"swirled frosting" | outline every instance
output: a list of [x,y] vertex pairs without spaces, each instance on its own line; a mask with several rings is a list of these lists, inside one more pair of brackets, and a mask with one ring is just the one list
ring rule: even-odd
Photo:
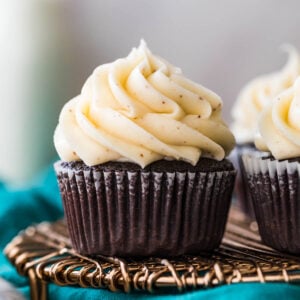
[[257,129],[257,124],[259,113],[262,111],[264,107],[268,105],[276,95],[288,88],[291,87],[295,80],[300,74],[300,57],[296,49],[289,45],[284,45],[283,49],[288,52],[289,58],[286,64],[281,71],[267,75],[261,76],[253,80],[244,87],[240,93],[234,106],[232,112],[232,116],[234,121],[231,128],[236,138],[238,143],[242,143],[253,142]]
[[151,53],[143,40],[138,48],[134,48],[126,58],[116,60],[112,63],[102,65],[95,69],[84,85],[80,95],[66,103],[61,112],[54,137],[55,147],[61,159],[67,161],[82,160],[86,165],[90,166],[110,161],[127,161],[134,162],[143,167],[158,159],[171,159],[182,160],[195,165],[201,156],[221,160],[227,155],[234,146],[235,142],[234,137],[222,120],[221,114],[222,102],[219,96],[206,88],[183,77],[181,70]]
[[284,159],[300,157],[300,77],[298,77],[293,86],[280,94],[273,100],[271,104],[264,109],[259,119],[258,125],[260,136],[255,139],[255,144],[258,149],[264,151],[269,151],[277,159]]

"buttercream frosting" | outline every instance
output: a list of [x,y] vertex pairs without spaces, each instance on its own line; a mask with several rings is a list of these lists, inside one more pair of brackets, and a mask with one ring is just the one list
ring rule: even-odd
[[278,72],[258,77],[247,84],[241,91],[233,108],[232,113],[233,119],[234,121],[231,128],[236,138],[238,143],[244,143],[253,142],[256,134],[258,117],[263,108],[269,104],[276,95],[288,88],[291,87],[295,80],[300,74],[300,57],[296,49],[290,45],[286,45],[281,48],[288,53],[289,57],[285,66]]
[[222,103],[220,97],[208,89],[185,78],[180,70],[161,58],[152,54],[143,40],[139,47],[133,49],[127,57],[97,67],[84,85],[80,94],[65,104],[60,114],[59,121],[54,137],[54,144],[61,159],[67,161],[82,160],[86,165],[90,166],[110,161],[127,161],[134,162],[144,167],[154,161],[161,159],[171,159],[182,160],[195,165],[201,156],[221,160],[231,151],[235,143],[234,137],[222,119],[221,115]]
[[300,157],[300,77],[298,77],[293,86],[276,96],[270,105],[265,108],[261,114],[258,124],[258,127],[260,135],[255,140],[255,144],[258,149],[264,151],[269,151],[277,160]]

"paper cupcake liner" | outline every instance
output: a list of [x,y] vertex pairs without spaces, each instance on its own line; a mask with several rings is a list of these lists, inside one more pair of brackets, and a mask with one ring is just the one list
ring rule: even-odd
[[261,237],[264,243],[279,251],[300,254],[300,162],[279,161],[271,159],[265,159],[259,156],[253,157],[244,154],[243,160],[247,174],[250,190],[252,194],[252,199],[256,217]]
[[55,166],[64,206],[66,218],[72,244],[76,251],[83,254],[96,254],[126,256],[142,256],[161,255],[172,256],[203,251],[209,251],[219,246],[223,235],[227,218],[235,176],[235,171],[227,171],[206,173],[196,172],[171,172],[102,170],[71,170],[64,167],[58,162]]
[[244,212],[247,217],[251,219],[255,219],[254,209],[252,204],[251,195],[248,185],[247,176],[245,172],[243,163],[242,156],[246,154],[251,155],[251,153],[255,153],[256,151],[254,147],[250,145],[243,146],[237,146],[232,153],[230,157],[234,165],[237,170],[237,177],[235,182],[234,193],[235,198],[240,209]]

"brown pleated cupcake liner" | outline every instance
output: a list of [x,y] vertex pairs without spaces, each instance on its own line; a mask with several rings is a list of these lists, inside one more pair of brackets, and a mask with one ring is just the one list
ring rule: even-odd
[[198,172],[159,172],[138,170],[134,171],[102,170],[72,170],[62,166],[59,161],[55,166],[64,206],[66,218],[72,244],[76,251],[83,254],[100,254],[114,256],[175,256],[183,254],[190,254],[213,250],[218,247],[223,236],[232,194],[235,176],[235,171],[227,171],[206,173]]
[[243,146],[238,146],[233,150],[231,156],[230,154],[230,158],[234,165],[237,170],[237,177],[235,182],[234,193],[235,198],[237,202],[236,202],[238,206],[244,213],[249,219],[255,219],[255,215],[254,210],[252,203],[250,190],[248,185],[247,176],[245,172],[243,163],[242,156],[246,154],[250,155],[255,153],[256,151],[254,147],[249,145]]
[[244,155],[243,160],[248,178],[249,187],[252,195],[252,199],[260,234],[262,239],[265,244],[277,250],[296,254],[300,254],[300,162],[289,162],[288,160],[280,161],[268,158],[268,159],[257,156],[256,157]]

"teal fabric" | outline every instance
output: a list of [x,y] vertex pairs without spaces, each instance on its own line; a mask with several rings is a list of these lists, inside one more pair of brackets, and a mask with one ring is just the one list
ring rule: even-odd
[[[14,268],[7,260],[2,252],[6,244],[21,230],[33,223],[37,223],[46,220],[52,221],[63,217],[63,211],[57,185],[55,176],[51,167],[32,187],[20,190],[11,190],[2,183],[0,185],[0,276],[14,284],[29,300],[29,288],[27,279],[18,275]],[[237,284],[224,286],[205,290],[201,290],[183,293],[153,295],[141,293],[128,294],[118,293],[112,293],[106,290],[102,290],[74,287],[62,287],[51,284],[49,286],[49,299],[67,299],[78,300],[85,299],[90,300],[99,299],[122,300],[135,298],[140,299],[178,299],[182,300],[193,299],[215,299],[219,300],[234,299],[281,299],[300,299],[300,285],[282,284]]]

